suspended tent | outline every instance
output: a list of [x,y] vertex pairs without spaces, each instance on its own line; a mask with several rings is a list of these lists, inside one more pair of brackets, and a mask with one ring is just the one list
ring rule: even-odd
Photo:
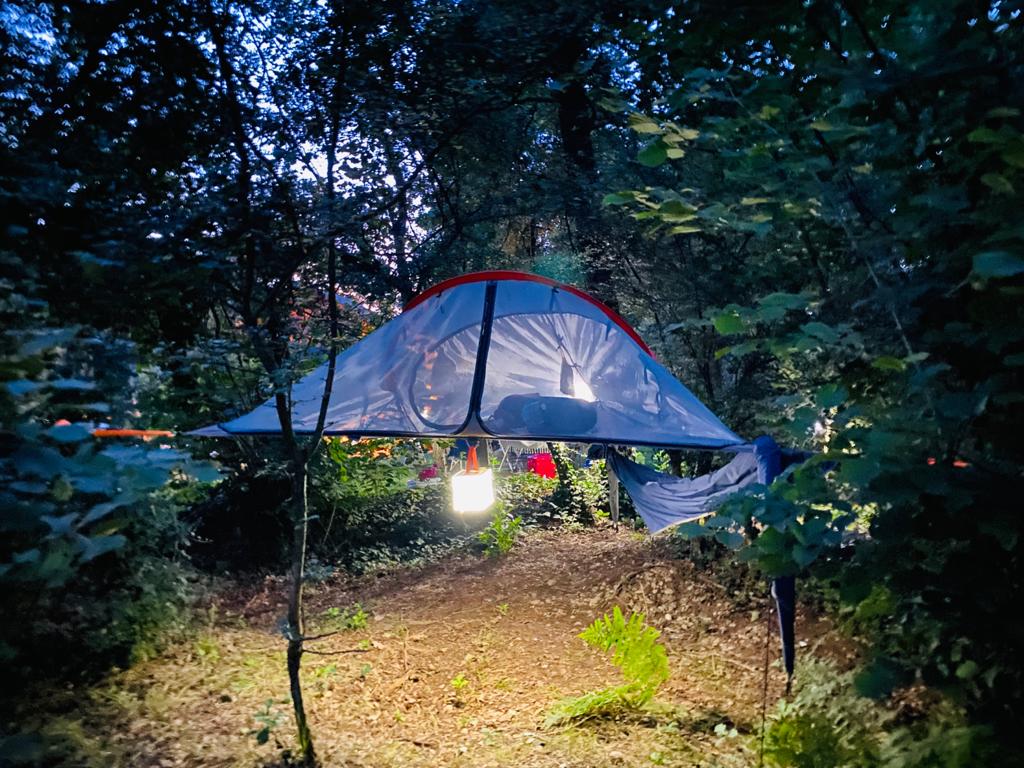
[[[655,359],[647,346],[631,327],[610,309],[581,291],[537,276],[514,272],[482,272],[448,280],[413,299],[402,313],[337,356],[334,384],[326,415],[325,435],[425,437],[473,436],[517,440],[543,440],[710,449],[739,448],[745,444]],[[299,434],[315,431],[327,370],[326,363],[292,386],[293,428]],[[229,434],[273,434],[281,431],[275,403],[271,400],[247,414],[217,426]]]
[[[730,464],[709,476],[687,480],[659,474],[611,451],[610,462],[652,532],[707,514],[730,494],[753,482],[770,483],[781,469],[772,457],[779,449],[769,437],[749,444],[730,430],[657,360],[645,342],[616,312],[582,291],[536,275],[510,271],[490,271],[464,275],[438,284],[407,303],[405,311],[339,354],[323,434],[354,437],[471,437],[521,441],[547,441],[725,451],[738,454]],[[291,386],[292,428],[298,435],[315,432],[328,368],[326,363]],[[192,433],[199,436],[272,435],[282,431],[273,398],[245,415]],[[792,647],[786,648],[787,671],[791,673]],[[792,626],[792,610],[779,619]]]

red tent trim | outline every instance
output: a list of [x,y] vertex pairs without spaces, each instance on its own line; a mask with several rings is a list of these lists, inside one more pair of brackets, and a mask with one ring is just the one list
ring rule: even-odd
[[435,285],[411,299],[403,310],[407,311],[450,288],[465,284],[478,282],[515,280],[540,283],[566,291],[589,302],[598,308],[633,340],[651,357],[655,357],[653,352],[642,338],[619,314],[603,303],[579,289],[539,275],[512,270],[492,270],[466,274],[451,278]]

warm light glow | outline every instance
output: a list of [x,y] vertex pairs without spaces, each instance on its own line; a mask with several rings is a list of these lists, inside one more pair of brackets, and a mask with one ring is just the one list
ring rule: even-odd
[[588,402],[595,402],[597,398],[587,383],[577,371],[573,368],[573,388],[575,398]]
[[458,512],[482,512],[488,509],[495,501],[492,472],[489,467],[478,471],[460,471],[453,475],[451,480],[453,509]]

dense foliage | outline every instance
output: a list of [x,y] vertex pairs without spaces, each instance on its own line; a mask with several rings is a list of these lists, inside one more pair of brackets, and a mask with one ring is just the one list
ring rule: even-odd
[[[238,565],[254,535],[276,543],[294,527],[280,505],[303,494],[288,479],[310,466],[311,540],[325,567],[360,560],[350,546],[378,506],[399,528],[429,491],[392,494],[408,474],[396,463],[379,470],[334,444],[327,458],[250,441],[216,446],[226,479],[205,504],[195,504],[215,474],[186,467],[208,444],[99,444],[82,424],[186,429],[228,418],[275,394],[287,409],[287,384],[329,352],[362,336],[427,284],[483,266],[527,269],[579,284],[631,319],[669,367],[739,434],[771,431],[780,441],[819,453],[774,489],[739,498],[703,529],[767,573],[811,575],[868,650],[856,686],[875,697],[911,683],[929,685],[1007,743],[1023,702],[1024,623],[1015,619],[1020,594],[1024,235],[1018,220],[1024,164],[1021,11],[1005,2],[844,0],[735,4],[648,0],[639,3],[241,0],[141,2],[6,3],[0,9],[0,235],[2,552],[3,614],[29,618],[27,635],[5,627],[0,653],[50,649],[75,623],[59,612],[91,600],[85,625],[131,623],[104,662],[125,657],[147,635],[147,602],[181,602],[150,587],[175,584],[185,545],[204,566]],[[586,521],[603,501],[563,460],[559,493],[571,516]],[[705,471],[710,457],[667,455],[667,465]],[[267,545],[259,561],[274,562],[289,550]]]

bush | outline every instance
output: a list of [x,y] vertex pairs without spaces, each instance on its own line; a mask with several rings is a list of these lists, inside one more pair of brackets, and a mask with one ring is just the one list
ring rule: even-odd
[[[111,402],[129,399],[132,345],[100,336],[86,337],[81,329],[37,327],[8,334],[4,340],[6,362],[0,394],[0,430],[5,434],[0,459],[0,534],[0,657],[10,685],[60,674],[98,672],[154,653],[165,631],[184,625],[193,591],[182,552],[189,532],[180,511],[205,492],[196,481],[217,479],[216,469],[168,446],[94,439],[89,426],[89,414],[111,414],[110,402],[99,402],[101,389]],[[112,379],[123,373],[122,390],[96,379],[99,370]]]
[[442,485],[400,490],[381,497],[354,499],[326,507],[327,497],[320,493],[315,500],[316,518],[311,525],[309,540],[310,551],[319,561],[341,567],[355,573],[369,572],[400,563],[433,558],[469,542],[486,522],[486,518],[461,517],[452,513],[446,487]]
[[607,517],[609,508],[608,485],[606,463],[603,459],[593,461],[587,466],[580,468],[577,473],[577,480],[583,503],[594,519],[602,519]]
[[532,472],[518,472],[510,474],[501,475],[496,478],[496,494],[499,500],[512,510],[537,511],[546,503],[558,484],[556,479],[543,477]]
[[[855,672],[841,673],[830,663],[809,658],[800,664],[800,683],[793,701],[781,701],[765,733],[765,757],[768,764],[788,768],[923,768],[930,766],[965,768],[992,764],[995,754],[988,729],[968,726],[963,712],[942,701],[909,724],[903,723],[895,710],[858,694],[855,685]],[[1008,755],[1002,755],[998,764],[1014,764]]]
[[478,539],[484,546],[485,555],[496,557],[507,554],[513,547],[521,531],[522,523],[522,517],[518,516],[514,517],[505,511],[503,505],[499,504],[488,526],[478,534]]

